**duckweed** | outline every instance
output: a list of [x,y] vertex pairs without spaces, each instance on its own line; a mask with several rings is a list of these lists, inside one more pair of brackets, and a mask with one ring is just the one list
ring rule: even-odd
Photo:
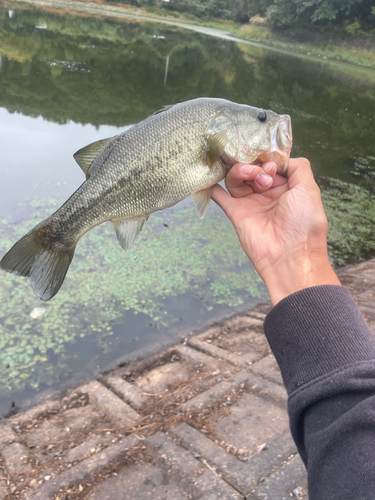
[[[179,320],[168,307],[168,298],[188,293],[193,294],[208,311],[215,305],[238,306],[250,297],[258,297],[265,291],[261,281],[250,265],[239,244],[233,228],[227,219],[211,210],[203,221],[199,220],[194,209],[183,209],[175,213],[164,213],[150,217],[134,247],[126,253],[119,246],[110,223],[95,228],[85,235],[78,244],[75,256],[62,289],[52,301],[43,304],[33,293],[29,281],[9,274],[1,273],[0,297],[0,375],[2,382],[2,395],[29,387],[36,388],[44,381],[54,382],[61,373],[69,373],[72,355],[67,353],[67,346],[82,338],[91,336],[101,350],[108,353],[117,346],[106,341],[113,333],[114,325],[125,322],[127,312],[144,313],[154,325],[165,328]],[[0,226],[0,252],[8,250],[11,245],[34,225],[49,214],[58,202],[54,200],[40,201],[33,200],[28,204],[31,214],[29,222],[13,223],[9,220],[2,220]],[[34,320],[30,315],[34,308],[42,305],[46,310],[42,316]]]

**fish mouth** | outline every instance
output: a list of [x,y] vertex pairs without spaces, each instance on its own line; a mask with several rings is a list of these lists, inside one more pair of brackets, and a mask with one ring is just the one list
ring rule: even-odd
[[263,161],[271,160],[275,162],[277,166],[277,173],[285,176],[288,170],[290,153],[291,152],[293,139],[291,123],[291,119],[289,115],[280,115],[276,123],[269,129],[269,137],[270,145],[267,151],[263,152],[258,158]]

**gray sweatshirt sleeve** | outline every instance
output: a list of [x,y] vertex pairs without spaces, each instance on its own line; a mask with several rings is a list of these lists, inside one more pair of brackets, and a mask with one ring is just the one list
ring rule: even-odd
[[264,325],[265,333],[280,367],[289,398],[288,407],[292,434],[308,472],[309,500],[375,500],[375,340],[346,288],[333,285],[323,285],[302,290],[287,297],[278,303],[267,316]]

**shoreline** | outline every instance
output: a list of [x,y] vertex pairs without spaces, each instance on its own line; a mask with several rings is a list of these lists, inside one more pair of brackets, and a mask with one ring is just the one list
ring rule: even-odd
[[[336,66],[336,67],[349,68],[375,73],[375,47],[373,51],[374,59],[366,61],[363,57],[353,55],[357,51],[337,46],[333,47],[341,52],[340,55],[345,57],[334,57],[330,50],[313,45],[287,41],[279,38],[266,39],[259,37],[246,36],[246,33],[241,33],[241,27],[237,28],[234,24],[215,22],[198,22],[179,15],[175,17],[171,16],[159,16],[153,13],[148,14],[145,9],[136,9],[112,5],[79,0],[13,0],[14,2],[33,5],[41,7],[51,7],[73,12],[85,12],[96,15],[104,15],[108,17],[127,18],[149,22],[156,22],[191,30],[237,43],[243,43],[297,57]],[[257,26],[246,25],[250,31],[256,31],[262,30],[270,34],[266,28]],[[358,61],[352,61],[353,57],[357,57]],[[315,50],[322,53],[315,54]],[[371,52],[362,50],[362,52],[371,53]]]
[[[78,387],[49,397],[21,413],[14,402],[7,418],[0,422],[0,462],[3,472],[0,482],[0,497],[4,499],[41,500],[47,498],[76,500],[105,498],[115,498],[130,485],[135,499],[145,498],[152,493],[155,499],[167,496],[178,500],[199,498],[237,500],[261,498],[272,493],[272,498],[307,498],[306,473],[290,435],[287,413],[287,396],[279,369],[263,333],[263,322],[272,304],[265,303],[212,326],[169,347],[162,346],[154,353],[139,353],[138,359],[119,359],[116,367],[99,378]],[[365,262],[340,269],[337,273],[343,285],[348,287],[371,332],[375,335],[375,309],[373,300],[375,283],[375,258]]]

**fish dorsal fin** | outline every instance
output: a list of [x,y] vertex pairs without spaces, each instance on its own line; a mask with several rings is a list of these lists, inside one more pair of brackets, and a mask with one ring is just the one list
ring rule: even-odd
[[175,105],[166,105],[164,106],[159,110],[153,113],[151,116],[156,115],[168,110],[169,109]]
[[210,191],[209,189],[205,189],[192,194],[192,197],[200,219],[204,219],[203,218],[207,212],[210,202]]
[[217,133],[207,137],[207,148],[205,160],[206,164],[210,167],[212,167],[220,157],[226,146],[228,142],[228,138],[225,131],[221,131]]
[[123,249],[126,250],[132,247],[140,232],[141,231],[145,221],[149,218],[143,216],[137,218],[118,220],[111,220],[112,223],[115,229],[118,240]]
[[90,144],[87,146],[77,151],[73,156],[75,160],[81,168],[86,175],[87,176],[89,172],[91,166],[98,154],[104,150],[109,144],[112,141],[113,137],[101,140],[100,140]]

